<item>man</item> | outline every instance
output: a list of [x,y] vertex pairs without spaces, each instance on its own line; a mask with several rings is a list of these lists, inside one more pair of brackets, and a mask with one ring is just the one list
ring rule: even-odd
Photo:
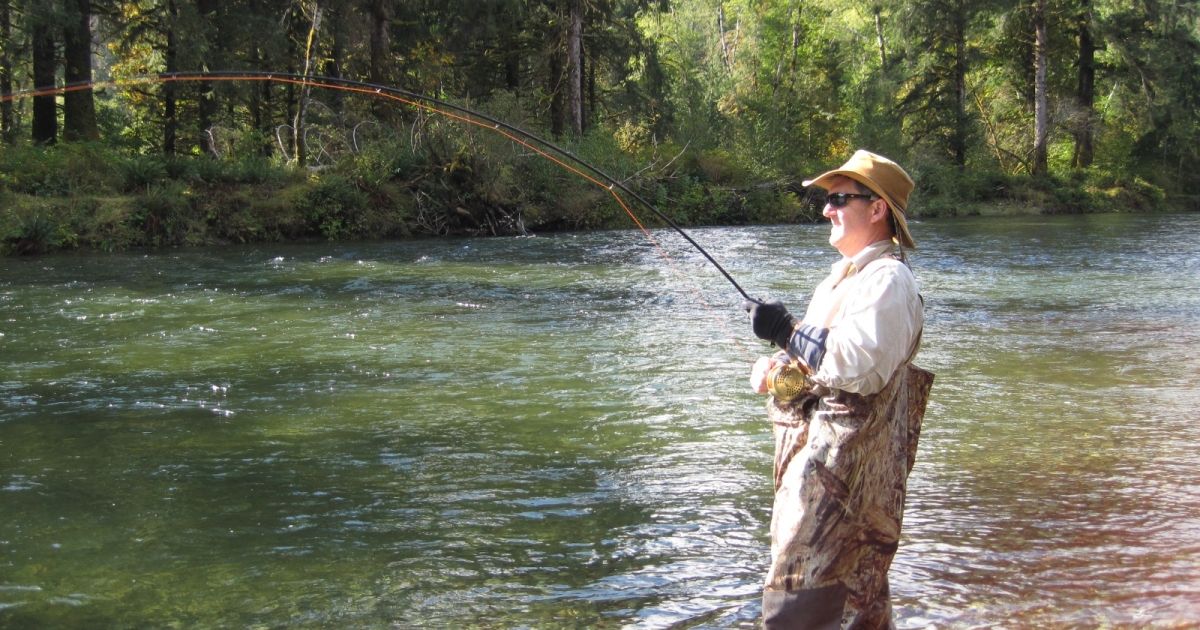
[[918,434],[933,375],[912,365],[923,327],[922,301],[903,251],[916,248],[904,216],[914,183],[901,167],[884,157],[860,149],[842,166],[803,183],[828,190],[823,214],[831,221],[830,244],[843,256],[816,289],[802,319],[797,319],[778,301],[746,304],[755,334],[782,349],[775,356],[760,358],[752,370],[751,385],[757,393],[770,393],[767,416],[772,420],[775,442],[775,494],[771,524],[772,558],[763,595],[764,628],[875,628],[893,626],[886,574],[898,545],[907,476],[913,465]]

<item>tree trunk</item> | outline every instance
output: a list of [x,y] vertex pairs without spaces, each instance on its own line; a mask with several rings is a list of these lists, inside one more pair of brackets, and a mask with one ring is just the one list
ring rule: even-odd
[[[251,122],[251,127],[255,130],[261,131],[265,130],[265,101],[262,86],[271,84],[271,81],[262,81],[252,87],[247,104]],[[255,45],[253,51],[254,67],[259,68],[264,67],[262,51],[261,47]]]
[[569,113],[572,132],[577,136],[582,135],[583,129],[582,97],[583,87],[582,24],[582,0],[570,0],[569,28],[567,42]]
[[1048,107],[1047,84],[1047,38],[1045,14],[1045,0],[1034,0],[1035,60],[1034,99],[1035,117],[1034,150],[1032,174],[1036,176],[1048,175]]
[[[304,123],[311,87],[306,84],[301,87],[298,106],[293,125],[293,147],[297,165],[303,167],[306,163],[306,149],[304,139]],[[311,24],[306,42],[303,75],[306,80],[312,76],[314,66],[312,56],[322,17],[322,9],[319,3],[314,0],[312,4],[313,14]]]
[[[585,83],[586,85],[586,97],[583,110],[583,128],[585,132],[590,128],[593,118],[596,106],[596,91],[595,62],[594,59],[587,67]],[[583,57],[586,59],[586,49]]]
[[[177,134],[178,130],[176,84],[172,81],[168,81],[163,84],[163,151],[166,156],[175,155],[177,148]],[[164,53],[166,73],[173,73],[178,71],[178,42],[175,34],[178,23],[178,9],[175,0],[168,0],[167,7],[166,49]]]
[[732,72],[730,56],[725,37],[725,19],[723,3],[718,3],[717,12],[717,29],[718,43],[721,51],[723,64],[727,72]]
[[[330,43],[329,53],[320,72],[322,76],[341,78],[346,44],[339,5],[335,3],[329,7],[326,13],[327,31]],[[342,108],[344,91],[339,90],[331,90],[327,97],[332,108],[340,113]]]
[[873,9],[876,33],[881,65],[881,69],[886,70],[888,62],[881,14],[883,8],[879,5],[875,5]]
[[71,91],[64,94],[64,122],[63,139],[69,141],[87,141],[99,139],[93,93],[90,84],[92,80],[92,57],[91,4],[90,0],[69,0],[69,9],[64,30],[64,79],[67,84],[85,83],[89,86],[85,89]]
[[[776,63],[771,85],[771,96],[775,95],[780,84],[787,55],[781,50]],[[797,29],[796,21],[793,16],[796,10],[794,6],[788,8],[787,18],[788,22],[791,26],[792,38],[792,45],[794,49],[796,41]]]
[[546,30],[547,40],[545,44],[548,64],[547,73],[547,92],[550,96],[549,110],[551,133],[557,137],[561,137],[567,127],[567,109],[563,86],[570,82],[564,78],[564,60],[569,67],[570,59],[563,41],[565,33],[561,26],[564,20],[562,4],[556,1],[551,4],[554,14],[553,27]]
[[[34,86],[38,88],[51,87],[55,86],[56,62],[56,43],[47,16],[33,16],[32,37],[32,61]],[[58,128],[56,97],[52,95],[34,96],[32,127],[32,141],[37,144],[54,144],[57,138]]]
[[[368,7],[369,25],[368,60],[368,77],[370,82],[377,85],[384,85],[387,81],[385,70],[388,65],[389,42],[388,33],[389,23],[388,2],[384,0],[371,0]],[[383,99],[371,99],[370,109],[377,119],[382,119],[390,111]]]
[[521,51],[519,47],[517,33],[506,29],[501,35],[505,52],[504,57],[505,83],[506,89],[514,94],[519,95],[521,84]]
[[956,98],[954,116],[954,130],[952,142],[952,147],[955,163],[960,170],[965,169],[966,163],[967,135],[967,108],[968,104],[966,79],[967,69],[966,29],[967,23],[966,9],[963,0],[959,0],[956,4],[955,27],[955,62],[954,77]]
[[801,19],[802,8],[797,5],[789,9],[788,18],[791,25],[791,32],[790,51],[786,54],[781,53],[776,66],[771,93],[773,97],[782,83],[784,72],[785,60],[789,77],[794,74],[797,60],[801,33]]
[[388,41],[388,25],[389,19],[387,9],[387,2],[383,0],[372,0],[369,11],[370,16],[369,67],[368,73],[371,83],[380,84],[385,83],[384,69],[387,65]]
[[336,4],[329,8],[327,15],[328,21],[327,29],[331,42],[329,52],[321,71],[321,75],[336,78],[341,78],[346,46],[345,36],[341,24],[341,15]]
[[1094,102],[1095,80],[1095,45],[1091,32],[1092,9],[1091,0],[1080,0],[1079,43],[1079,70],[1077,98],[1080,111],[1080,120],[1075,133],[1076,139],[1073,157],[1073,166],[1077,168],[1087,168],[1092,164],[1094,157]]
[[[0,94],[11,94],[13,90],[12,77],[12,59],[10,53],[10,48],[12,39],[11,18],[11,4],[9,0],[0,0]],[[11,101],[1,101],[0,106],[0,140],[9,145],[15,143],[13,105]]]
[[[198,122],[195,139],[199,150],[203,153],[217,154],[212,142],[211,131],[215,121],[218,105],[213,82],[204,81],[199,83]],[[217,26],[218,14],[221,6],[217,0],[196,0],[196,9],[206,26],[203,32],[203,37],[208,49],[208,58],[203,61],[211,67],[220,68],[225,64],[221,61],[222,47],[219,40],[221,34]]]
[[551,131],[554,136],[562,136],[565,127],[564,120],[564,97],[562,91],[562,57],[557,49],[551,51],[549,57],[548,82],[548,90],[551,96],[550,107]]

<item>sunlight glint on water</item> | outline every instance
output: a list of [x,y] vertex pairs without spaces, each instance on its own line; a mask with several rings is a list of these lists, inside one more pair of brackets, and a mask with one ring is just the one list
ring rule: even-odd
[[[631,231],[505,239],[263,247],[6,260],[0,285],[0,625],[248,625],[584,627],[754,627],[767,551],[771,443],[760,400],[746,391],[748,365],[767,348],[752,338],[732,287],[670,232],[657,232],[671,264],[639,233]],[[928,323],[920,363],[938,374],[910,490],[902,546],[893,566],[892,588],[900,627],[991,627],[999,620],[1021,627],[1172,624],[1200,619],[1200,492],[1196,489],[1200,360],[1199,216],[1110,216],[920,222],[914,263],[926,297]],[[820,226],[700,229],[693,233],[751,293],[781,298],[796,309],[833,259]]]

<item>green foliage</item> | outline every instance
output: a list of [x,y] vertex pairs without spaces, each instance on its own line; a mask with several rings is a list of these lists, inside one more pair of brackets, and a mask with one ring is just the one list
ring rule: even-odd
[[87,239],[92,232],[89,227],[102,213],[102,204],[99,198],[87,196],[67,198],[55,198],[43,196],[13,195],[0,195],[0,250],[2,254],[30,255],[82,246],[93,247],[101,244]]
[[151,187],[146,194],[135,198],[129,219],[130,225],[139,235],[136,245],[167,246],[176,246],[184,244],[191,230],[188,225],[194,219],[190,202],[184,185],[174,182],[169,182],[164,184]]
[[397,178],[401,178],[420,167],[421,159],[408,143],[395,137],[387,137],[366,145],[362,151],[356,153],[339,168],[344,173],[357,175],[366,185],[377,186]]
[[[154,185],[168,178],[168,167],[173,161],[164,162],[161,158],[142,155],[133,155],[127,159],[119,161],[119,167],[122,177],[121,191],[127,193],[148,191]],[[181,179],[178,172],[174,172],[170,175],[176,179]]]
[[286,170],[264,157],[253,155],[241,155],[226,159],[215,159],[208,156],[182,156],[169,158],[165,163],[172,179],[198,182],[211,185],[223,184],[246,185],[275,185],[286,179]]
[[707,181],[716,184],[725,184],[744,183],[749,180],[749,174],[744,164],[740,163],[738,157],[723,149],[713,149],[705,151],[697,152],[694,156],[694,162],[697,172]]
[[[448,0],[442,3],[401,3],[329,5],[310,52],[320,72],[395,86],[471,107],[556,142],[633,189],[678,223],[701,224],[821,220],[798,181],[844,160],[855,148],[870,148],[903,163],[919,182],[911,212],[924,216],[1023,211],[1064,212],[1172,207],[1200,193],[1200,13],[1187,3],[1049,0],[1049,178],[1032,180],[1033,75],[1030,4],[1015,0],[900,0],[896,2],[705,0],[583,2],[583,58],[568,59],[568,3]],[[584,167],[557,165],[533,148],[477,126],[368,91],[313,90],[305,110],[306,164],[297,164],[290,138],[303,91],[293,84],[235,81],[157,83],[135,78],[171,70],[250,68],[287,71],[302,67],[312,21],[301,3],[267,0],[242,3],[140,2],[105,4],[98,75],[133,80],[95,92],[99,142],[30,147],[29,99],[17,100],[17,142],[0,150],[0,195],[5,195],[3,237],[7,251],[86,247],[112,248],[319,237],[339,239],[436,234],[514,234],[526,231],[632,226],[619,200]],[[1095,41],[1095,102],[1080,101],[1082,34]],[[28,41],[40,11],[19,12],[6,48]],[[567,110],[570,96],[579,97],[584,133],[572,133]],[[1094,140],[1091,165],[1076,167],[1088,123]],[[18,85],[30,84],[29,51],[12,68]],[[639,222],[660,223],[643,208],[628,205]],[[579,84],[569,80],[572,66],[582,70]]]
[[316,179],[303,191],[301,196],[297,201],[298,208],[306,217],[309,224],[325,239],[334,240],[366,236],[362,230],[361,212],[367,203],[367,198],[354,184],[351,180],[338,176],[329,176]]
[[38,212],[22,213],[16,216],[5,217],[5,223],[8,227],[4,234],[0,236],[0,245],[6,254],[25,255],[35,255],[44,253],[59,245],[58,238],[59,227],[57,223],[45,214]]
[[6,147],[0,154],[0,174],[7,189],[13,192],[42,196],[81,195],[92,194],[112,190],[121,177],[119,170],[108,159],[107,149],[96,143],[69,143],[43,148],[21,147]]

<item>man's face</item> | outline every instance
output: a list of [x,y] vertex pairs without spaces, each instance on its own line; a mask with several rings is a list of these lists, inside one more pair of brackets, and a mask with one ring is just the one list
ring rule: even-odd
[[[877,240],[879,227],[873,217],[880,213],[873,206],[884,203],[879,199],[851,198],[843,207],[835,207],[827,201],[822,214],[831,221],[830,244],[844,256],[851,257],[868,245]],[[851,179],[838,177],[830,185],[827,193],[831,196],[837,193],[860,194],[860,190]]]

